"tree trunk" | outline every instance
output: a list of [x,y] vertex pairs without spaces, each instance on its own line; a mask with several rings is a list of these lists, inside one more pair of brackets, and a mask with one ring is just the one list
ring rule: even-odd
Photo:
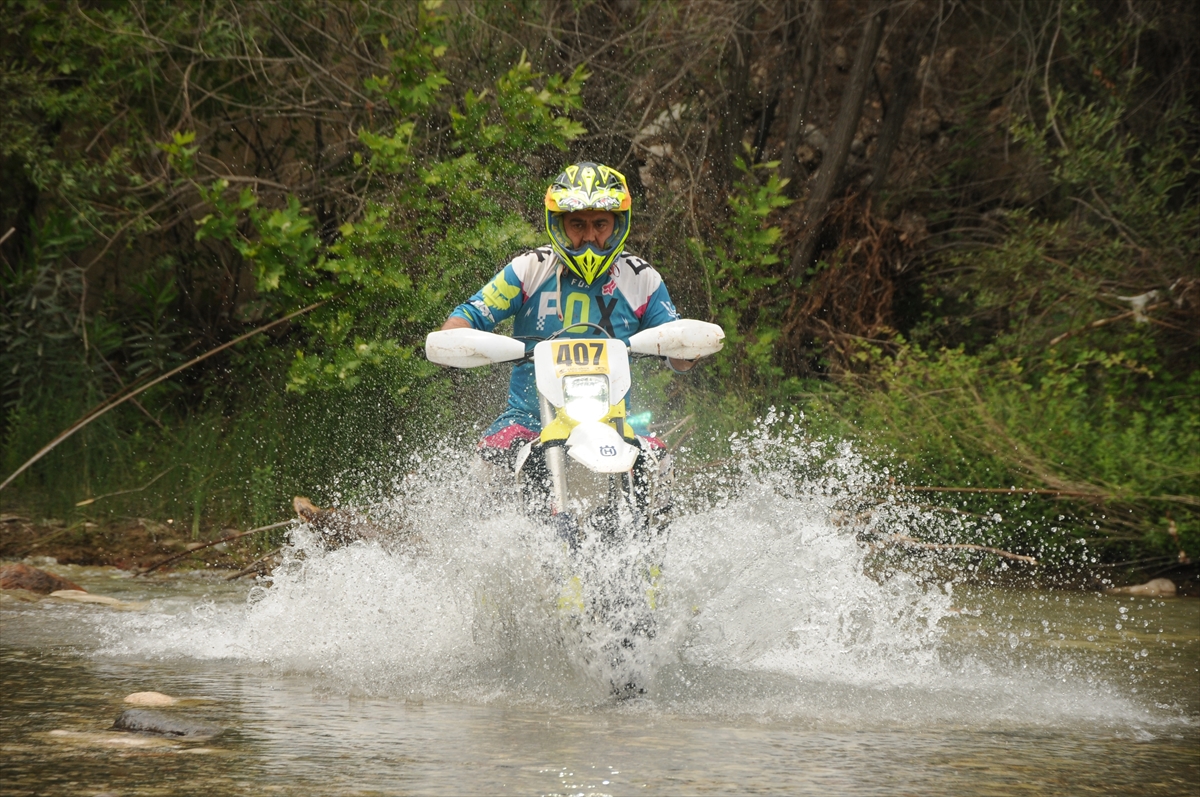
[[803,231],[792,258],[790,276],[794,285],[801,280],[814,254],[824,217],[844,169],[861,114],[866,90],[871,78],[887,15],[885,2],[873,0],[863,32],[863,36],[852,67],[829,144],[829,151],[825,152],[810,195],[805,205]]
[[753,144],[754,162],[761,163],[770,129],[774,121],[778,100],[778,92],[773,98],[769,93],[763,92],[759,121]]
[[807,18],[800,33],[796,38],[795,60],[801,64],[800,82],[794,86],[793,98],[788,118],[788,126],[782,155],[781,176],[793,181],[790,191],[794,196],[800,182],[795,179],[800,169],[796,157],[796,150],[799,145],[807,110],[820,61],[820,41],[826,8],[826,0],[809,0]]
[[749,86],[750,56],[754,24],[758,6],[757,2],[752,2],[736,12],[737,20],[723,59],[722,70],[725,86],[724,117],[720,126],[721,134],[721,150],[718,157],[717,169],[720,185],[732,186],[735,171],[734,158],[740,154],[743,128],[749,105],[748,90]]
[[892,85],[882,127],[876,142],[876,148],[866,183],[869,191],[878,191],[885,183],[892,156],[898,144],[908,109],[916,92],[917,82],[916,77],[922,50],[930,31],[934,29],[936,18],[928,25],[914,27],[906,38],[899,54],[899,60],[893,75]]

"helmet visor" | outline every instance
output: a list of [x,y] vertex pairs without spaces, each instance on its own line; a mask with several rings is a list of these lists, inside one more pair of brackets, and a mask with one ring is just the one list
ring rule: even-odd
[[630,210],[614,212],[614,228],[602,247],[590,242],[584,243],[579,248],[574,247],[564,228],[565,213],[546,210],[546,225],[554,251],[562,258],[570,269],[589,284],[608,269],[615,257],[622,251],[630,229]]

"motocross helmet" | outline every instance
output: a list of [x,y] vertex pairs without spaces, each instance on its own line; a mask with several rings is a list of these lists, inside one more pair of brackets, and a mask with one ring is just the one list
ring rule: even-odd
[[[584,161],[567,167],[548,188],[545,197],[545,212],[546,226],[553,250],[573,273],[590,285],[596,278],[605,273],[622,250],[630,228],[631,198],[624,174],[604,165]],[[563,224],[563,218],[566,213],[583,210],[611,211],[615,217],[613,230],[602,249],[590,242],[577,249],[573,248]]]

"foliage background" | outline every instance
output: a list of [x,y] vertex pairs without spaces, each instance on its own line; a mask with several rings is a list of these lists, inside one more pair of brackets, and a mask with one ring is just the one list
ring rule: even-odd
[[412,451],[449,436],[467,440],[502,400],[503,373],[445,373],[421,359],[423,335],[514,253],[541,242],[539,198],[547,178],[569,161],[588,158],[618,166],[631,178],[638,215],[629,247],[658,265],[684,314],[722,323],[728,347],[689,381],[648,369],[643,400],[698,463],[721,456],[719,440],[775,405],[803,409],[811,434],[859,440],[905,485],[960,488],[914,496],[962,511],[1006,517],[967,540],[1044,553],[1063,528],[1089,539],[1109,564],[1169,573],[1200,552],[1197,341],[1200,319],[1196,16],[1188,3],[879,0],[432,3],[210,2],[182,6],[6,0],[0,70],[0,394],[1,465],[5,476],[91,407],[256,327],[313,304],[318,307],[162,383],[84,428],[0,492],[3,508],[77,523],[126,516],[185,518],[194,537],[227,525],[268,523],[287,515],[291,495],[347,502],[385,490]]

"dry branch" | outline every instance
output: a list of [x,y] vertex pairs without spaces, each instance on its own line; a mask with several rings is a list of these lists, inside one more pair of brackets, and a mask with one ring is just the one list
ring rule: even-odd
[[996,488],[890,485],[889,489],[900,491],[923,492],[996,494],[1023,495],[1040,495],[1069,498],[1086,498],[1107,501],[1123,500],[1128,501],[1137,500],[1176,503],[1192,506],[1200,506],[1200,497],[1185,495],[1163,495],[1141,496],[1122,495],[1097,491],[1079,491],[1032,488]]
[[290,519],[269,525],[238,533],[205,543],[198,544],[181,553],[170,556],[151,565],[136,574],[138,576],[143,576],[166,565],[184,558],[204,549],[254,534],[288,525],[297,521]]
[[1169,305],[1171,302],[1160,302],[1143,308],[1132,310],[1113,316],[1094,321],[1079,328],[1062,333],[1051,340],[1048,345],[1054,346],[1068,338],[1088,330],[1105,326],[1112,323],[1136,316],[1143,315],[1148,312]]
[[1034,565],[1038,564],[1035,557],[1017,554],[992,547],[972,544],[941,544],[924,542],[905,535],[894,534],[884,538],[884,542],[931,550],[970,550],[990,553],[1001,557],[1024,562]]
[[182,371],[206,359],[251,337],[308,312],[324,304],[330,300],[323,300],[255,329],[213,349],[135,389],[112,399],[85,415],[61,433],[23,464],[0,484],[0,491],[8,486],[14,479],[64,441],[96,419],[128,400]]
[[246,567],[234,574],[226,578],[226,581],[232,581],[255,572],[259,572],[259,565],[280,553],[283,547],[278,547],[262,557],[256,560]]
[[1115,498],[1116,496],[1107,493],[1027,488],[986,488],[895,485],[890,488],[901,491],[924,492],[967,493],[1005,494],[1021,495],[1030,494],[1063,497],[1102,498]]
[[147,489],[169,472],[176,466],[171,466],[140,487],[123,490],[110,493],[82,500],[75,504],[76,508],[89,505],[105,498],[134,493],[143,491]]
[[693,420],[693,415],[689,414],[666,431],[656,435],[661,438],[666,438]]

